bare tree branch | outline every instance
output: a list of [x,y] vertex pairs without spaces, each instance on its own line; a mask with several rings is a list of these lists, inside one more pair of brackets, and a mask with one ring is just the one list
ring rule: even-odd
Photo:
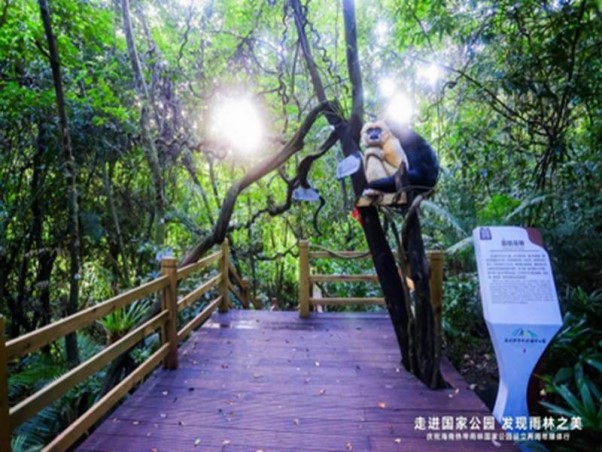
[[196,261],[214,244],[222,242],[226,235],[237,198],[240,193],[250,185],[281,166],[293,155],[303,148],[304,140],[307,134],[320,114],[335,115],[335,104],[328,102],[322,102],[310,112],[293,138],[276,154],[268,157],[249,170],[242,178],[232,184],[225,198],[217,221],[211,234],[201,239],[186,255],[179,264],[183,266]]

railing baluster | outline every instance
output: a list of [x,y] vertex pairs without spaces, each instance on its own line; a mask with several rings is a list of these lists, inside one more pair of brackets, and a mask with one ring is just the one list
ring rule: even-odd
[[433,250],[427,252],[430,270],[430,277],[429,281],[430,289],[430,299],[433,310],[435,323],[435,332],[436,350],[440,350],[442,338],[442,307],[443,285],[443,274],[444,252],[440,250]]
[[225,238],[221,246],[222,252],[222,259],[220,265],[220,270],[222,274],[222,279],[220,289],[220,293],[222,296],[222,300],[219,306],[219,313],[226,313],[228,310],[230,300],[229,299],[229,288],[228,284],[229,280],[229,247],[228,240]]
[[9,452],[11,449],[11,429],[9,411],[8,388],[8,367],[5,339],[5,320],[3,316],[0,316],[0,450]]
[[309,275],[309,242],[305,240],[301,240],[299,243],[299,298],[300,308],[299,313],[300,317],[304,318],[309,316],[310,305],[309,296],[310,298]]
[[163,365],[165,369],[177,369],[178,365],[178,341],[177,318],[178,314],[177,299],[177,264],[175,258],[167,257],[162,259],[161,264],[161,274],[169,277],[169,285],[163,289],[161,303],[163,310],[169,311],[169,316],[164,328],[163,341],[169,345],[169,350],[164,360]]

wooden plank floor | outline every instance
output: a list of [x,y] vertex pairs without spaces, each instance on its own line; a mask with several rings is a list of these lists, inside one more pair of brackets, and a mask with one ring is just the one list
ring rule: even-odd
[[442,365],[445,377],[455,388],[448,390],[430,391],[401,367],[398,346],[387,315],[363,313],[335,314],[320,313],[302,321],[295,312],[231,311],[227,314],[216,314],[180,348],[180,368],[176,371],[156,370],[146,382],[82,443],[78,451],[185,451],[208,450],[241,451],[301,451],[340,450],[413,451],[460,450],[464,451],[515,450],[509,442],[496,443],[483,440],[427,440],[427,433],[442,433],[446,430],[415,430],[415,418],[422,417],[464,416],[468,419],[490,415],[488,410],[449,364]]

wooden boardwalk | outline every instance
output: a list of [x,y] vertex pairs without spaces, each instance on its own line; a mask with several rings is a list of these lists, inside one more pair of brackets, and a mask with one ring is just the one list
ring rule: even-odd
[[[443,364],[444,376],[455,388],[431,392],[399,365],[400,357],[390,320],[383,314],[316,314],[307,319],[299,319],[296,312],[231,311],[226,314],[216,314],[180,348],[180,368],[176,371],[158,370],[78,447],[80,451],[181,451],[212,450],[237,451],[366,450],[385,451],[460,450],[464,451],[515,450],[509,442],[496,443],[484,440],[436,440],[434,435],[452,434],[443,429],[415,430],[416,418],[450,418],[483,419],[491,414],[450,365]],[[452,431],[459,435],[482,432],[468,429]]]

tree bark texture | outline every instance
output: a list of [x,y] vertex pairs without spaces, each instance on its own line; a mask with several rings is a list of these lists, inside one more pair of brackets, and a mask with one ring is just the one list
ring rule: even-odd
[[137,90],[141,100],[140,123],[141,133],[143,141],[144,150],[150,167],[154,190],[155,202],[155,221],[154,232],[156,244],[161,245],[164,243],[165,235],[165,207],[164,184],[158,153],[153,139],[151,134],[150,115],[151,99],[141,66],[135,42],[131,20],[130,11],[129,0],[122,0],[121,5],[122,15],[126,40],[130,61],[135,78]]
[[[77,176],[77,168],[73,152],[69,130],[62,82],[60,62],[55,37],[53,33],[50,14],[46,0],[38,0],[42,19],[49,49],[49,56],[52,73],[59,119],[59,127],[61,138],[61,146],[63,154],[63,162],[68,194],[68,224],[70,267],[70,288],[66,314],[70,315],[76,313],[78,309],[79,297],[80,263],[80,235],[78,218],[79,214]],[[73,367],[79,363],[79,354],[77,343],[76,332],[66,336],[66,347],[68,364]]]

